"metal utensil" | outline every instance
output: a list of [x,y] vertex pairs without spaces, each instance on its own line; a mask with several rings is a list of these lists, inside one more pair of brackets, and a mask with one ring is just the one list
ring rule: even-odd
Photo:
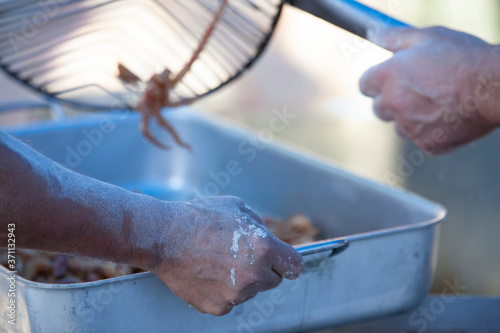
[[[180,72],[195,50],[200,39],[217,10],[220,0],[68,0],[63,2],[31,0],[0,0],[0,67],[13,77],[42,93],[80,107],[96,109],[125,108],[133,109],[144,92],[147,80],[153,75],[168,69],[174,73]],[[364,38],[368,29],[381,26],[407,26],[405,24],[352,0],[230,0],[208,43],[187,74],[170,92],[172,101],[177,102],[203,96],[216,90],[236,78],[256,61],[269,41],[285,2],[302,9]],[[141,80],[136,86],[125,83],[118,77],[118,65],[127,68]]]
[[303,257],[315,254],[320,253],[331,251],[329,257],[340,253],[347,249],[349,242],[344,239],[340,239],[342,240],[337,240],[325,242],[318,244],[317,243],[298,247],[296,249]]

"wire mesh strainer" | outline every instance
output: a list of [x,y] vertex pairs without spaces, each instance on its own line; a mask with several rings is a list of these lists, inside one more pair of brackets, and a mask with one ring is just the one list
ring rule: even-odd
[[[118,66],[122,65],[133,73],[144,83],[154,74],[168,69],[173,73],[177,73],[191,57],[220,4],[219,0],[0,0],[0,66],[10,75],[41,92],[77,106],[96,109],[135,108],[145,88],[145,83],[132,87],[118,78]],[[185,76],[170,92],[172,101],[187,100],[205,95],[217,89],[238,76],[256,60],[268,42],[285,2],[281,0],[229,0],[222,16],[203,51]],[[364,37],[370,24],[400,25],[404,24],[351,0],[290,0],[291,4]]]
[[[0,1],[0,66],[9,74],[41,92],[78,106],[99,109],[122,108],[134,108],[145,87],[141,84],[133,89],[118,78],[118,63],[127,68],[145,82],[154,74],[168,69],[174,73],[179,71],[192,55],[219,5],[219,0],[105,0],[65,1],[15,0],[11,1]],[[268,41],[282,7],[281,0],[234,0],[229,3],[202,53],[187,74],[171,92],[172,99],[181,100],[201,96],[216,89],[236,77],[256,59]]]

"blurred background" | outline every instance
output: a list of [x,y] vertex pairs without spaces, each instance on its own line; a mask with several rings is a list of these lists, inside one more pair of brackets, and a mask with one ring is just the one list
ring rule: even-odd
[[[276,134],[277,140],[295,145],[334,162],[351,172],[376,181],[412,191],[445,205],[449,211],[449,217],[442,227],[440,238],[440,251],[433,291],[439,293],[445,289],[445,282],[457,279],[461,285],[467,286],[467,293],[500,296],[500,189],[500,133],[494,133],[449,155],[438,157],[425,157],[406,169],[407,162],[418,148],[394,134],[393,126],[375,118],[371,110],[371,100],[362,96],[358,90],[358,81],[364,71],[390,57],[390,53],[333,26],[298,10],[286,6],[269,47],[253,68],[232,84],[195,104],[200,111],[228,118],[257,130],[268,127],[274,109],[285,109],[296,116],[286,130]],[[500,43],[500,0],[364,0],[363,2],[411,24],[418,26],[442,25],[473,34],[491,43]],[[40,98],[23,86],[0,74],[0,103],[18,100],[36,100]],[[48,117],[44,112],[17,113],[0,115],[0,125],[25,123]]]

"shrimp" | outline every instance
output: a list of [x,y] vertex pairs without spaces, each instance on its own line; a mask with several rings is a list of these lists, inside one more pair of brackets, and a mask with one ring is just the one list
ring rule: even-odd
[[[136,108],[141,115],[140,129],[144,136],[155,145],[163,149],[169,149],[169,147],[158,140],[151,132],[149,127],[152,118],[171,135],[178,145],[191,151],[191,147],[187,143],[183,142],[173,127],[162,117],[161,112],[162,108],[167,107],[177,107],[191,104],[201,96],[197,96],[173,102],[172,102],[170,93],[185,76],[199,57],[207,44],[217,24],[221,19],[228,2],[228,0],[221,0],[219,7],[188,62],[183,67],[176,76],[167,68],[160,73],[154,74],[147,82],[145,90],[141,99]],[[140,80],[138,76],[133,73],[122,64],[118,64],[118,78],[125,84],[137,84]]]

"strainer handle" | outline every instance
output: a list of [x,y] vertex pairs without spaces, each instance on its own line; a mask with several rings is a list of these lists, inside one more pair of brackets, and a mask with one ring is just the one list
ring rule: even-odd
[[320,18],[325,20],[339,27],[355,34],[361,37],[366,38],[368,31],[389,27],[410,27],[410,25],[395,19],[372,8],[352,0],[289,0],[290,4]]

